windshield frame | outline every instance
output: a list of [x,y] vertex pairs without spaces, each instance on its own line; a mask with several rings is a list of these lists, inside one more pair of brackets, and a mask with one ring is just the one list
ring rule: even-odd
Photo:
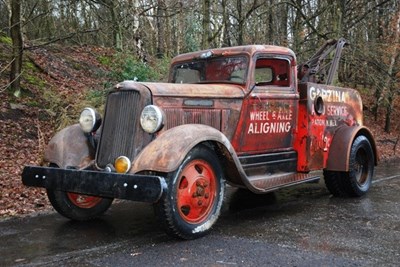
[[[207,58],[193,58],[189,60],[175,62],[170,69],[169,82],[173,83],[192,84],[228,83],[243,85],[247,84],[250,62],[250,57],[246,54],[237,54],[233,55],[217,55]],[[179,74],[179,70],[182,70],[182,75]]]

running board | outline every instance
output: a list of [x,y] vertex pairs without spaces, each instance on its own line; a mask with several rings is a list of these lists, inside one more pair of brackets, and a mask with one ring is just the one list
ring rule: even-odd
[[248,176],[249,181],[251,188],[248,188],[255,193],[264,193],[272,191],[289,186],[302,183],[314,181],[320,179],[319,172],[313,172],[309,173],[283,173],[270,175],[266,175]]
[[248,177],[249,177],[267,174],[284,173],[292,173],[296,172],[297,168],[297,152],[293,151],[282,151],[284,152],[270,153],[266,154],[252,155],[240,156],[239,159],[242,167]]

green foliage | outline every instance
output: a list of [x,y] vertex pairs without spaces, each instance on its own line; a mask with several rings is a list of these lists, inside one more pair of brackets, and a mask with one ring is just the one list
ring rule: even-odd
[[31,85],[36,85],[40,87],[42,87],[44,85],[43,81],[42,81],[35,76],[28,74],[24,73],[23,77],[26,82]]
[[102,56],[98,56],[97,59],[99,63],[105,66],[111,66],[112,64],[112,58],[108,56],[106,56],[100,55]]
[[[107,67],[110,71],[106,74],[107,80],[104,84],[104,88],[110,88],[117,83],[126,80],[133,80],[145,82],[146,81],[164,81],[164,82],[168,80],[168,75],[170,62],[170,58],[166,57],[159,59],[153,59],[149,62],[144,62],[138,59],[131,54],[126,52],[118,52],[111,56],[98,56],[97,59],[101,64]],[[89,99],[94,95],[88,95]]]
[[170,58],[165,56],[166,57],[164,57],[160,59],[156,59],[155,63],[154,64],[154,72],[158,75],[156,76],[154,81],[158,81],[167,82],[169,73],[170,62],[171,60]]
[[23,64],[23,68],[26,72],[27,70],[31,71],[35,71],[36,70],[36,66],[31,62],[27,61],[24,61]]
[[47,104],[48,102],[47,109],[52,110],[56,112],[64,105],[64,101],[55,91],[46,89],[42,91],[42,97],[45,101]]
[[45,108],[46,112],[52,116],[57,118],[56,122],[57,126],[57,130],[64,128],[69,125],[75,123],[70,114],[75,112],[75,108],[71,108],[68,104],[66,107],[67,100],[59,95],[56,91],[48,88],[42,90],[42,99],[47,103]]
[[36,75],[35,67],[32,63],[26,62],[24,62],[23,67],[24,72],[22,74],[22,78],[24,82],[26,87],[37,87],[40,89],[44,89],[46,85],[46,83]]
[[187,28],[185,29],[184,40],[185,45],[184,50],[184,52],[191,52],[199,50],[200,48],[199,44],[201,43],[199,39],[197,37],[202,31],[202,27],[200,23],[200,20],[193,18],[193,14],[191,17],[190,15],[186,18],[186,22]]
[[29,100],[31,101],[27,101],[26,104],[27,106],[32,107],[41,107],[42,105],[42,104],[35,100]]
[[109,80],[105,83],[104,87],[107,88],[119,82],[126,80],[149,81],[157,81],[162,78],[163,78],[166,72],[165,67],[164,59],[162,59],[156,63],[157,67],[153,69],[147,62],[143,62],[137,59],[131,55],[121,52],[114,55],[109,61],[104,57],[101,58],[103,64],[109,64],[111,70],[108,75]]
[[[86,99],[89,100],[103,99],[106,95],[109,92],[105,90],[95,90],[91,89],[91,91],[90,89],[86,95]],[[98,105],[93,105],[96,106]]]
[[170,62],[170,58],[166,57],[160,59],[156,59],[150,64],[139,61],[132,56],[121,52],[116,54],[112,57],[101,56],[97,58],[101,64],[109,66],[111,70],[108,74],[108,81],[104,85],[105,90],[91,89],[86,91],[84,100],[78,104],[74,105],[74,109],[79,113],[81,109],[87,106],[90,106],[95,108],[102,114],[104,110],[104,106],[107,94],[115,84],[124,80],[132,80],[136,79],[139,81],[162,81],[166,82],[168,79],[169,68]]
[[0,33],[0,43],[2,43],[8,45],[12,45],[12,40],[11,38]]
[[[102,115],[103,111],[105,102],[107,94],[108,94],[109,90],[99,90],[91,89],[86,93],[84,102],[84,106],[90,106],[96,108]],[[84,108],[83,106],[80,108]]]
[[112,77],[118,80],[118,81],[129,80],[147,81],[152,80],[156,75],[152,68],[146,63],[138,61],[138,60],[131,56],[127,56],[119,59],[119,63],[117,67],[111,73]]

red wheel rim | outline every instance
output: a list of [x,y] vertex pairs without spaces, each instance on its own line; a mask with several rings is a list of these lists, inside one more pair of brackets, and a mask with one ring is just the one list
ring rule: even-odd
[[186,165],[182,171],[178,180],[177,199],[178,210],[181,217],[188,223],[200,223],[207,219],[208,216],[212,211],[216,195],[216,177],[212,166],[207,162],[203,160],[194,160],[187,165]]
[[70,201],[77,207],[87,209],[95,207],[102,199],[103,198],[92,196],[79,194],[73,193],[68,192],[67,195]]

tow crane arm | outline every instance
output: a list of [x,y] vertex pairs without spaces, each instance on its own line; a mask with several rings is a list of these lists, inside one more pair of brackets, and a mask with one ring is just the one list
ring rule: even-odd
[[[314,82],[328,85],[332,84],[334,77],[337,71],[338,65],[341,55],[343,48],[347,42],[343,37],[338,40],[331,39],[327,41],[309,60],[301,65],[300,66],[308,65],[309,69],[309,79]],[[333,55],[330,54],[334,51]]]

